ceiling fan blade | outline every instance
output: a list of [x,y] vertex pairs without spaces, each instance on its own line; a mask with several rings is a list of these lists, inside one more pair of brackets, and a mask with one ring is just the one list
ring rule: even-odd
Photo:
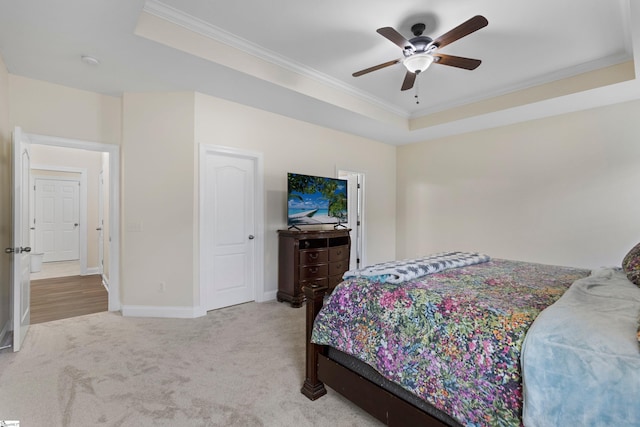
[[475,16],[434,40],[433,44],[440,48],[476,31],[488,25],[488,22],[486,18],[480,15]]
[[410,89],[413,87],[417,74],[407,71],[401,89],[403,91]]
[[449,55],[437,53],[433,55],[434,59],[434,63],[470,70],[474,70],[481,64],[482,60]]
[[408,40],[394,29],[395,28],[389,27],[378,28],[377,32],[404,50],[406,49],[410,49],[414,51],[416,50],[414,45]]
[[402,60],[398,59],[397,59],[395,60],[390,61],[359,71],[352,74],[353,77],[357,77],[368,73],[374,71],[393,65],[398,63]]

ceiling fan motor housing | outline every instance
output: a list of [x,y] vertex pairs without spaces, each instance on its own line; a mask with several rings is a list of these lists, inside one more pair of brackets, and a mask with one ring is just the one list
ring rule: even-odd
[[427,36],[418,36],[409,40],[411,44],[415,47],[415,50],[410,47],[403,49],[403,53],[405,57],[409,56],[416,53],[425,53],[429,51],[432,45],[433,39]]

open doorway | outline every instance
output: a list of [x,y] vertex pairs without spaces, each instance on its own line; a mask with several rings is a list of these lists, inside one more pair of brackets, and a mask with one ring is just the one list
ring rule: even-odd
[[32,295],[39,291],[40,298],[32,299],[32,323],[39,323],[34,305],[49,301],[53,303],[46,309],[45,321],[108,310],[120,310],[118,273],[119,269],[119,181],[119,147],[114,145],[29,134],[33,161],[31,165],[32,185],[30,201],[32,242],[34,255],[31,269]]

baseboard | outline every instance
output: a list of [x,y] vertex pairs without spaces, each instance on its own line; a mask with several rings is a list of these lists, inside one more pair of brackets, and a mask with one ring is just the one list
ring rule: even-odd
[[194,318],[206,315],[206,312],[202,312],[201,307],[178,307],[156,306],[124,305],[122,305],[121,310],[123,316],[128,317],[147,317],[170,318]]
[[262,295],[256,298],[256,302],[264,302],[271,301],[276,299],[277,290],[272,290],[274,291],[267,291],[262,293]]
[[85,275],[91,275],[100,274],[100,270],[98,267],[95,267],[91,268],[87,268],[86,271]]
[[[178,307],[156,306],[128,305],[122,305],[121,310],[123,316],[128,317],[147,317],[170,318],[195,318],[207,315],[207,311],[198,306],[194,307]],[[275,300],[277,291],[270,291],[264,292],[256,298],[256,302],[265,302]],[[103,275],[103,283],[105,279]]]

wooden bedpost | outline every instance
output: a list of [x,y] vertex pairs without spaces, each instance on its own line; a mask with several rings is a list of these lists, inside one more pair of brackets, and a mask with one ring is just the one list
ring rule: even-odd
[[303,291],[306,298],[306,377],[300,392],[313,401],[327,393],[325,386],[318,378],[318,355],[325,353],[325,347],[311,343],[311,337],[314,320],[319,312],[323,305],[323,299],[328,289],[328,286],[315,285],[303,287]]

